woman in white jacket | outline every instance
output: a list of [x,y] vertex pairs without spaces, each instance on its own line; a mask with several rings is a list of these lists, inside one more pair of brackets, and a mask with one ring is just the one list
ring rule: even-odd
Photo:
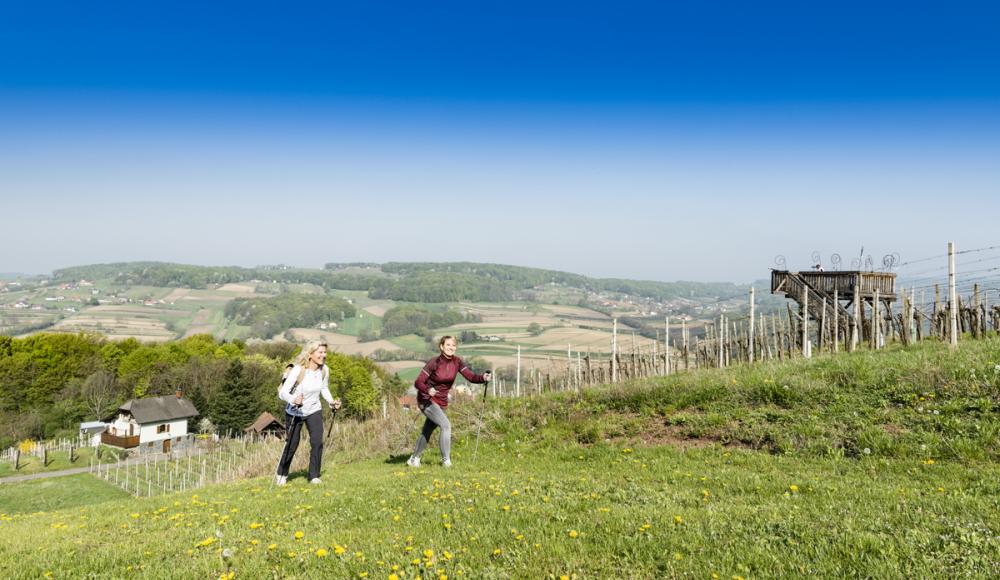
[[317,484],[321,483],[320,476],[323,445],[323,430],[321,398],[325,399],[330,407],[335,411],[341,407],[341,401],[332,397],[328,385],[329,374],[325,362],[328,347],[325,342],[315,341],[310,343],[304,348],[295,365],[286,376],[279,390],[279,397],[286,402],[287,428],[286,444],[281,455],[276,476],[276,484],[282,485],[286,484],[289,469],[300,441],[300,433],[304,422],[308,430],[311,447],[309,470],[310,483]]

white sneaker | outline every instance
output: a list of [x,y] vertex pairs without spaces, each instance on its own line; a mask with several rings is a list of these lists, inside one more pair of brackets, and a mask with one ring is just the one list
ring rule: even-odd
[[450,459],[445,459],[443,462],[443,467],[448,468],[452,467],[452,463]]
[[416,456],[411,456],[407,461],[407,465],[411,467],[420,467],[420,457]]
[[277,475],[275,481],[276,485],[281,486],[286,485],[287,480],[287,476],[285,476]]
[[310,480],[310,483],[313,484],[320,484],[322,483],[319,477]]

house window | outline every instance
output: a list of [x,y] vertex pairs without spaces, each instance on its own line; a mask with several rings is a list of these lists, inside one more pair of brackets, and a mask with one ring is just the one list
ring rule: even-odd
[[162,424],[157,426],[157,434],[165,433],[169,433],[170,429],[169,430],[170,425],[168,424]]

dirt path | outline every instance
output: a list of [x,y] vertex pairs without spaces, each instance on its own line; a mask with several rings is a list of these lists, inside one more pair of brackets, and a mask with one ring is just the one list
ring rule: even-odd
[[[0,478],[0,484],[15,483],[26,481],[55,477],[59,477],[89,472],[92,469],[88,466],[47,472],[41,472],[32,474],[9,476]],[[170,460],[170,456],[162,453],[133,457],[121,462],[120,464],[115,463],[105,464],[101,464],[107,466],[115,466],[119,465],[124,466],[144,463],[147,458],[151,459],[153,462]],[[200,455],[199,452],[194,455]]]

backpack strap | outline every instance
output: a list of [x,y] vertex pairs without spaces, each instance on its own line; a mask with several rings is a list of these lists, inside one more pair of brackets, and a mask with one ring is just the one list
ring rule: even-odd
[[294,394],[295,391],[304,378],[306,370],[305,366],[302,366],[294,383],[292,387],[290,388],[289,395]]

